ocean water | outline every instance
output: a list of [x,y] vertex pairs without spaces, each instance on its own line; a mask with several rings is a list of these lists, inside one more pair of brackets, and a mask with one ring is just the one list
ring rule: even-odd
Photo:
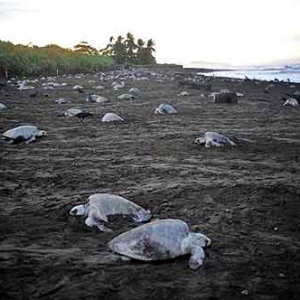
[[198,73],[201,74],[211,76],[221,77],[236,78],[245,79],[245,75],[246,76],[251,79],[263,80],[270,81],[276,79],[280,81],[300,83],[300,66],[294,66],[296,67],[273,68],[267,69],[269,68],[262,68],[238,70],[222,71],[218,71],[206,73]]

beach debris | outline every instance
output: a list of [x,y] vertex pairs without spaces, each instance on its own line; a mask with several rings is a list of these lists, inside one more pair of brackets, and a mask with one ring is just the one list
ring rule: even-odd
[[119,100],[127,100],[136,99],[134,98],[136,97],[131,94],[122,94],[117,97]]
[[160,104],[155,110],[155,114],[177,114],[177,112],[171,105],[167,104]]
[[205,145],[206,148],[208,148],[212,146],[220,147],[221,146],[228,145],[235,146],[236,144],[227,137],[221,134],[214,132],[205,132],[204,135],[199,137],[194,140],[194,143],[201,145]]
[[20,143],[25,141],[27,144],[32,142],[36,140],[36,138],[41,137],[47,134],[46,131],[40,130],[35,126],[31,125],[22,125],[9,130],[3,133],[4,140],[8,140],[12,143]]
[[91,195],[88,199],[87,203],[78,205],[74,207],[70,210],[70,216],[80,216],[85,218],[85,224],[90,227],[94,226],[98,228],[102,231],[112,231],[109,229],[102,223],[108,223],[108,217],[115,215],[129,216],[136,222],[140,223],[145,222],[151,219],[151,214],[149,210],[146,210],[140,206],[120,196],[117,195],[102,193]]
[[64,104],[68,103],[67,99],[63,97],[58,98],[60,99],[55,100],[56,103],[60,104]]
[[104,122],[123,122],[124,120],[124,119],[120,117],[120,116],[115,113],[107,113],[102,117],[101,121]]
[[80,109],[76,108],[71,108],[64,112],[64,115],[67,116],[72,117],[79,113],[80,113],[84,112]]
[[283,106],[290,106],[295,107],[299,106],[299,104],[297,100],[293,98],[289,98],[284,102]]
[[146,261],[155,261],[175,258],[182,255],[191,254],[188,265],[192,270],[196,270],[202,265],[205,258],[205,253],[203,248],[211,244],[211,240],[206,236],[200,233],[190,232],[188,225],[184,222],[178,219],[165,219],[163,220],[158,220],[135,228],[119,235],[108,243],[108,247],[114,252],[137,260]]
[[232,103],[236,104],[238,101],[237,94],[233,92],[226,92],[224,93],[220,92],[216,92],[209,95],[209,100],[210,98],[212,102],[217,103]]
[[187,91],[183,91],[177,95],[179,96],[177,97],[181,97],[190,96],[190,95]]

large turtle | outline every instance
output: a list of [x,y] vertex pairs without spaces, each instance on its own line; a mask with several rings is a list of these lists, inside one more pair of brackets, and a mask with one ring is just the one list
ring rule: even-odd
[[31,125],[22,125],[9,130],[3,133],[4,140],[8,140],[12,143],[19,143],[25,141],[27,142],[25,143],[30,143],[36,140],[37,137],[41,137],[47,134],[46,131],[40,130],[35,126]]
[[234,146],[237,145],[233,142],[227,137],[221,134],[213,132],[205,132],[203,136],[199,137],[194,140],[194,143],[202,145],[206,145],[204,146],[208,148],[211,146],[215,146],[219,147],[227,144],[228,145]]
[[75,216],[79,216],[86,217],[85,224],[88,226],[93,227],[93,226],[97,227],[102,231],[112,231],[102,224],[103,222],[108,223],[108,216],[117,215],[126,215],[132,217],[133,220],[137,222],[144,222],[148,221],[151,217],[151,213],[140,206],[120,196],[109,194],[104,193],[100,193],[89,196],[88,203],[75,206],[70,211],[70,215]]
[[148,223],[121,234],[110,241],[108,245],[111,250],[117,253],[137,260],[146,261],[155,261],[174,258],[182,255],[191,254],[189,261],[189,267],[194,270],[201,266],[205,257],[205,253],[203,248],[211,244],[211,240],[206,236],[200,233],[196,233],[190,232],[187,224],[179,219],[164,219]]

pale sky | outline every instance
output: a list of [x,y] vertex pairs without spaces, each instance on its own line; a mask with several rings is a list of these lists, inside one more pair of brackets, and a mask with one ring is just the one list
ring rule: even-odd
[[158,62],[187,64],[194,61],[202,61],[233,64],[238,65],[263,64],[296,59],[300,62],[300,0],[151,0],[14,0],[0,0],[0,39],[17,43],[27,44],[31,42],[36,45],[41,46],[52,43],[71,48],[80,41],[88,41],[93,47],[100,48],[105,47],[109,40],[110,36],[126,35],[129,30],[136,37],[146,40],[150,38],[154,39],[157,51],[155,55]]

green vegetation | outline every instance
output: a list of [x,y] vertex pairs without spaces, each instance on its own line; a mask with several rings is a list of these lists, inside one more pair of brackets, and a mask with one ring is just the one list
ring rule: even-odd
[[154,45],[155,46],[153,39],[149,39],[146,44],[140,37],[135,43],[135,37],[130,32],[126,34],[126,38],[119,36],[115,39],[114,37],[110,37],[110,41],[106,48],[100,50],[100,53],[105,56],[109,56],[113,57],[116,64],[142,65],[152,65],[157,63],[153,54],[155,51]]
[[[89,72],[95,72],[113,65],[113,59],[110,57],[101,56],[96,52],[88,44],[81,43],[75,46],[75,50],[66,49],[53,44],[42,47],[19,45],[14,45],[13,43],[9,42],[0,41],[0,76],[17,76],[52,75],[68,73]],[[82,45],[87,47],[88,51],[83,51]]]
[[90,45],[85,40],[74,46],[74,50],[63,48],[54,44],[50,44],[43,47],[39,47],[34,45],[15,45],[10,42],[5,42],[0,40],[0,76],[24,76],[51,75],[82,72],[85,73],[98,71],[104,68],[110,67],[114,65],[155,65],[156,61],[153,55],[155,44],[151,38],[146,42],[139,38],[136,43],[134,35],[127,33],[126,38],[119,36],[117,38],[111,37],[109,43],[105,49],[98,50]]

